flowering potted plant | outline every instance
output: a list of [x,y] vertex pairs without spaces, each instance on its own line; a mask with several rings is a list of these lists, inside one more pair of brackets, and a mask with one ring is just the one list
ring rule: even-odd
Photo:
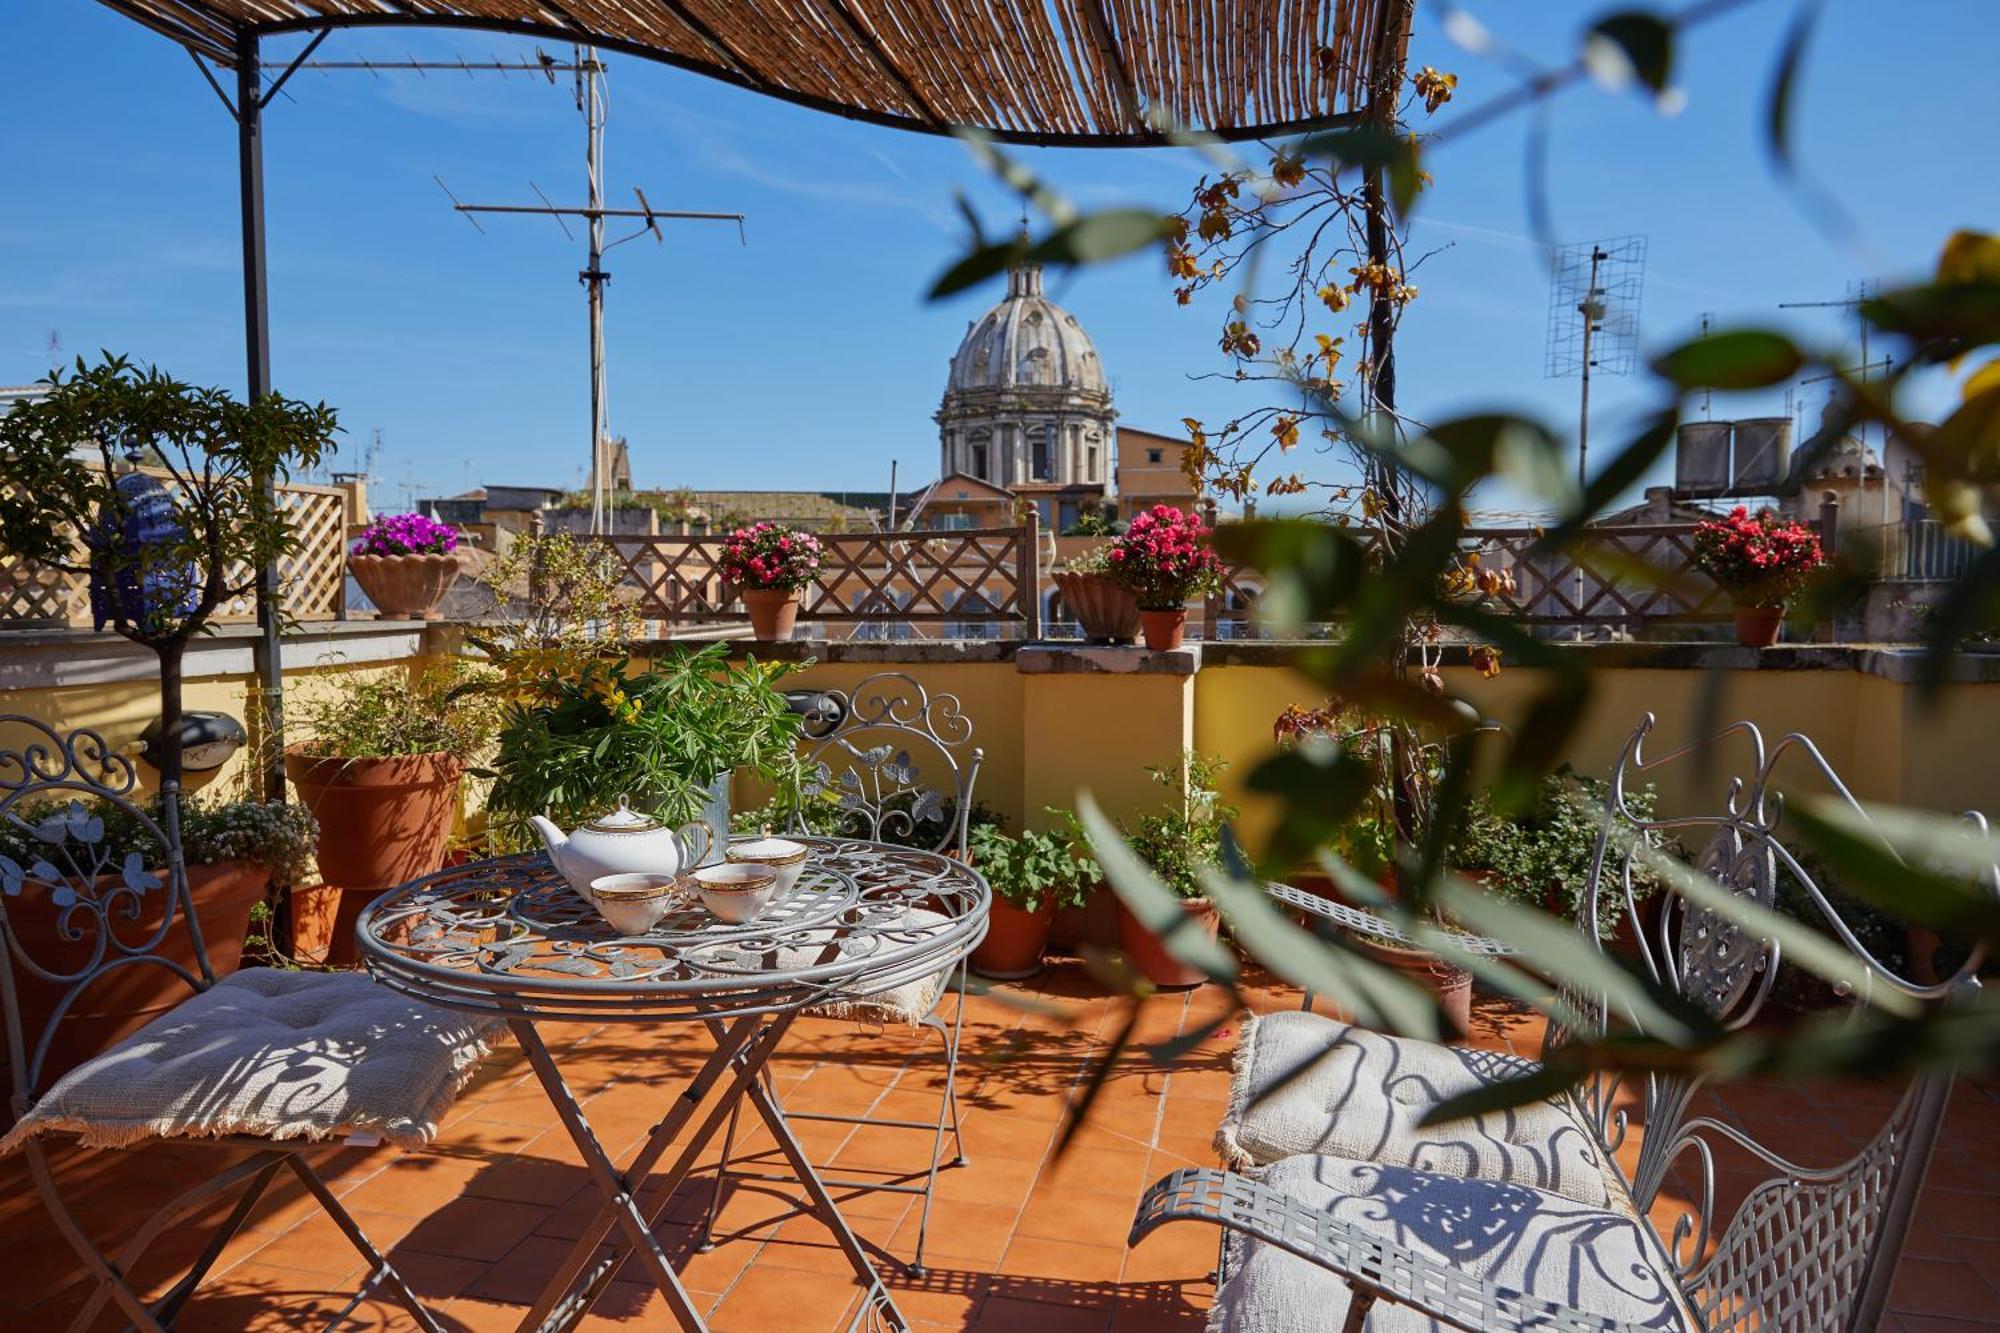
[[1180,647],[1186,620],[1185,602],[1192,596],[1212,591],[1220,582],[1220,562],[1207,543],[1208,529],[1198,516],[1168,505],[1158,505],[1133,517],[1125,534],[1112,542],[1106,556],[1114,580],[1132,592],[1139,607],[1146,647],[1159,652]]
[[1694,541],[1695,565],[1730,595],[1735,605],[1735,628],[1738,642],[1749,647],[1769,647],[1777,642],[1786,605],[1826,561],[1818,536],[1808,525],[1783,518],[1767,508],[1753,517],[1740,505],[1723,518],[1697,525]]
[[417,513],[378,516],[365,527],[349,551],[348,568],[384,618],[437,619],[437,608],[456,580],[460,566],[458,533],[450,526]]
[[1072,558],[1052,573],[1066,608],[1073,614],[1086,638],[1090,640],[1129,643],[1138,635],[1141,626],[1139,606],[1131,591],[1111,578],[1110,544],[1102,544]]
[[789,639],[793,633],[802,590],[812,583],[826,559],[823,546],[813,534],[775,522],[765,521],[734,529],[726,539],[719,572],[741,597],[749,613],[755,638],[761,641]]

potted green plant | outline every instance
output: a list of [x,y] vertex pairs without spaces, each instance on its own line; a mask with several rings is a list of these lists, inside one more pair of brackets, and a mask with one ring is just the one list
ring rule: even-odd
[[1014,837],[996,823],[974,825],[969,834],[971,864],[985,879],[993,894],[987,933],[970,958],[970,967],[984,977],[1007,980],[1027,978],[1040,971],[1057,909],[1080,906],[1101,875],[1070,815],[1051,810],[1052,826],[1048,831],[1026,830]]
[[[318,829],[310,811],[296,805],[195,796],[180,796],[177,805],[188,887],[210,965],[218,977],[238,969],[254,914],[261,904],[311,878]],[[80,851],[80,843],[106,850],[106,868],[133,852],[146,875],[157,876],[167,867],[165,851],[145,821],[111,801],[53,801],[14,809],[0,825],[0,881],[9,925],[31,948],[39,966],[57,974],[86,967],[99,937],[62,929],[63,901],[53,893],[20,892],[24,880],[64,880],[95,863]],[[186,997],[166,967],[120,968],[78,995],[63,1022],[55,1026],[39,1082],[45,1087],[61,1073],[114,1044]],[[65,989],[24,969],[16,970],[24,1033],[40,1033]],[[122,939],[149,939],[163,923],[167,895],[151,891],[131,898],[131,916],[119,909],[116,926]],[[175,930],[161,942],[157,957],[198,974],[191,935]],[[101,900],[121,875],[101,874],[84,890]],[[58,871],[45,859],[66,837],[74,851]],[[154,796],[147,810],[155,826],[164,826],[163,796]]]
[[1731,597],[1734,604],[1734,625],[1738,643],[1752,647],[1769,647],[1777,643],[1787,605],[1826,562],[1817,533],[1805,524],[1783,518],[1767,508],[1752,517],[1745,506],[1738,506],[1721,519],[1698,524],[1694,536],[1694,563]]
[[1208,528],[1197,515],[1163,503],[1133,517],[1125,533],[1111,542],[1106,556],[1113,579],[1132,592],[1139,608],[1146,647],[1157,652],[1181,647],[1185,629],[1187,600],[1220,586],[1220,561],[1209,544]]
[[383,618],[436,619],[440,604],[457,580],[461,565],[458,533],[452,526],[415,513],[378,516],[362,529],[349,551],[347,567]]
[[361,910],[383,891],[440,868],[456,818],[462,779],[468,765],[492,742],[497,707],[486,693],[465,687],[477,676],[466,663],[454,661],[388,674],[349,673],[295,707],[307,736],[286,749],[285,769],[302,802],[314,812],[320,826],[319,867],[323,885],[293,896],[292,923],[294,948],[336,964],[354,961],[353,926]]
[[[1235,807],[1221,800],[1217,780],[1226,762],[1189,749],[1178,764],[1148,769],[1154,781],[1167,790],[1169,798],[1161,808],[1140,816],[1130,840],[1134,851],[1149,864],[1162,883],[1180,898],[1183,911],[1195,927],[1214,939],[1220,928],[1215,906],[1203,896],[1196,876],[1197,868],[1220,860],[1222,828],[1239,814]],[[1159,936],[1134,917],[1120,900],[1117,909],[1118,942],[1129,961],[1156,987],[1196,987],[1207,979],[1205,973],[1175,958]]]
[[[1542,780],[1533,807],[1514,819],[1522,847],[1518,892],[1521,899],[1568,920],[1578,920],[1594,907],[1596,933],[1607,942],[1630,934],[1632,924],[1623,887],[1629,879],[1634,906],[1644,910],[1663,886],[1642,861],[1634,860],[1627,874],[1607,873],[1601,877],[1595,905],[1584,902],[1610,786],[1603,778],[1575,773],[1567,765]],[[1636,820],[1652,819],[1658,798],[1654,786],[1628,786],[1623,793],[1624,808]],[[1664,849],[1668,842],[1659,830],[1646,830],[1643,837],[1650,846]]]
[[696,649],[671,648],[643,662],[622,651],[532,650],[502,660],[498,741],[490,767],[475,771],[493,780],[486,801],[489,838],[498,849],[512,850],[540,845],[528,819],[541,813],[566,830],[614,809],[622,799],[672,826],[700,820],[719,833],[728,827],[727,796],[731,774],[740,770],[780,786],[797,782],[794,745],[802,723],[775,684],[809,663],[730,662],[723,644]]
[[750,616],[754,636],[761,641],[791,639],[803,589],[811,585],[825,561],[824,548],[815,535],[777,522],[763,521],[733,530],[725,539],[718,567],[726,583],[741,597]]
[[1052,572],[1065,606],[1076,619],[1085,637],[1093,641],[1131,643],[1141,629],[1139,606],[1132,592],[1111,577],[1110,544],[1101,544],[1073,557]]

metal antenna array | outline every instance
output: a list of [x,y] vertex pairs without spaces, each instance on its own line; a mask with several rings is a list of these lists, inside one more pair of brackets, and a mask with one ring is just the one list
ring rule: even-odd
[[1590,385],[1593,374],[1628,375],[1635,367],[1647,243],[1645,236],[1626,236],[1558,248],[1551,256],[1551,287],[1544,373],[1551,378],[1580,377],[1578,487],[1587,484],[1587,451]]
[[[1865,280],[1848,284],[1848,294],[1844,299],[1778,303],[1779,309],[1846,309],[1854,312],[1859,332],[1859,363],[1843,371],[1829,371],[1798,381],[1799,388],[1833,379],[1843,373],[1855,375],[1864,386],[1874,371],[1881,371],[1885,376],[1893,366],[1893,358],[1885,356],[1878,361],[1870,361],[1869,321],[1860,313],[1862,305],[1879,293],[1879,285]],[[1890,472],[1889,443],[1885,429],[1879,456],[1884,482],[1882,489],[1882,522],[1886,525],[1890,519]],[[1858,427],[1859,436],[1864,446],[1869,442],[1870,424],[1863,418]],[[1803,398],[1801,394],[1798,407],[1803,408]]]
[[[610,486],[610,444],[606,429],[606,395],[602,291],[611,276],[602,265],[605,251],[649,233],[662,244],[661,220],[734,221],[743,240],[743,214],[655,209],[641,190],[634,187],[638,208],[607,208],[603,198],[604,65],[593,48],[577,47],[572,62],[565,67],[545,59],[535,68],[551,74],[565,68],[574,74],[576,103],[585,120],[587,202],[581,207],[559,207],[531,181],[530,185],[541,202],[536,205],[469,204],[462,202],[438,179],[454,208],[483,233],[478,214],[543,215],[555,220],[567,238],[574,239],[564,219],[577,216],[586,222],[587,242],[586,267],[578,273],[587,293],[591,388],[590,423],[591,531],[596,534],[605,530]],[[629,234],[605,243],[605,221],[611,218],[637,219],[642,224]]]

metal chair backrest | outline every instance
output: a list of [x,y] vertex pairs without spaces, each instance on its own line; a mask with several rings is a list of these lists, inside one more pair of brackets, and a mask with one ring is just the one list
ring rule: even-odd
[[[43,1071],[57,1032],[92,991],[101,999],[145,969],[162,969],[186,985],[191,996],[215,981],[192,901],[182,852],[178,792],[165,789],[156,812],[135,799],[138,777],[133,761],[111,749],[97,732],[86,729],[63,733],[30,716],[0,715],[0,941],[0,980],[14,1117],[24,1115],[44,1089]],[[134,827],[133,846],[113,846],[105,816]]]
[[911,675],[884,671],[861,680],[852,691],[826,690],[817,708],[808,713],[801,751],[803,774],[800,805],[793,818],[794,831],[824,834],[842,833],[940,852],[964,848],[983,749],[971,745],[973,728],[956,694],[932,694]]
[[[1644,1130],[1630,1185],[1640,1211],[1650,1210],[1677,1166],[1694,1175],[1692,1207],[1662,1239],[1689,1302],[1707,1329],[1814,1332],[1875,1329],[1940,1126],[1952,1078],[1948,1069],[1915,1079],[1868,1142],[1840,1165],[1804,1167],[1730,1123],[1691,1113],[1700,1079],[1648,1074],[1636,1094]],[[1772,993],[1782,955],[1775,941],[1758,938],[1665,886],[1656,912],[1641,912],[1634,886],[1643,872],[1636,844],[1649,838],[1700,848],[1695,863],[1710,879],[1769,908],[1776,905],[1782,880],[1795,882],[1811,926],[1844,946],[1867,970],[1864,993],[1842,997],[1864,1008],[1879,986],[1940,1005],[1977,984],[1977,952],[1938,983],[1913,981],[1875,956],[1841,906],[1780,836],[1785,798],[1773,783],[1779,761],[1792,758],[1812,783],[1866,819],[1866,812],[1809,737],[1791,732],[1769,747],[1756,725],[1740,721],[1705,741],[1651,759],[1643,751],[1656,719],[1649,713],[1629,739],[1610,778],[1607,808],[1580,914],[1579,933],[1602,951],[1596,916],[1601,896],[1620,902],[1646,973],[1738,1030],[1755,1022]],[[1711,774],[1728,777],[1720,810],[1654,817],[1636,814],[1630,798],[1656,774],[1678,763],[1705,785]],[[1592,1077],[1574,1096],[1608,1155],[1615,1154],[1627,1128],[1627,1082],[1609,1074]],[[1716,1228],[1717,1154],[1748,1159],[1751,1184],[1724,1225]],[[1602,997],[1565,994],[1574,1010],[1600,1026],[1606,1018]],[[1732,745],[1747,750],[1734,767],[1722,766]],[[1548,1041],[1557,1045],[1570,1034],[1552,1025]]]

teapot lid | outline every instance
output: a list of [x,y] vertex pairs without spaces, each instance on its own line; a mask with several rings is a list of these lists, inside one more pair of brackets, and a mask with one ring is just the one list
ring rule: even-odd
[[666,827],[661,821],[647,814],[631,810],[628,797],[622,794],[616,811],[592,819],[584,827],[585,831],[617,833],[640,833],[658,830]]

